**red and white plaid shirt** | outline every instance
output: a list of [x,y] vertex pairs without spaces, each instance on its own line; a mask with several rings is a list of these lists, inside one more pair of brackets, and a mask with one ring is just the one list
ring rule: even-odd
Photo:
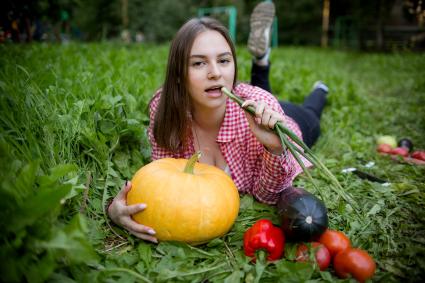
[[[271,153],[259,142],[251,131],[243,109],[237,104],[228,98],[226,102],[226,107],[225,116],[217,137],[216,141],[230,170],[231,176],[240,193],[247,193],[252,195],[261,202],[269,204],[274,204],[277,202],[280,192],[291,185],[294,178],[303,170],[292,155],[285,152],[279,156]],[[153,123],[159,100],[162,90],[158,90],[151,102],[150,107],[150,125],[148,130],[148,134],[152,148],[152,159],[155,160],[168,157],[189,159],[195,152],[193,135],[190,136],[186,146],[177,152],[172,152],[158,146],[153,135]],[[246,84],[240,83],[233,90],[233,92],[244,99],[250,99],[256,101],[263,101],[279,113],[284,114],[276,98],[271,94],[263,89]],[[302,139],[302,135],[299,127],[293,119],[285,115],[285,125]],[[307,160],[302,159],[307,168],[312,165]]]

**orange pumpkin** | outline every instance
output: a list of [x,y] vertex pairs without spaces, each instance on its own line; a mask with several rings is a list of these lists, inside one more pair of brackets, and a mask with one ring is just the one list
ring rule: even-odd
[[139,223],[153,228],[156,232],[156,237],[161,241],[180,241],[194,245],[207,242],[214,238],[222,236],[230,230],[238,214],[240,201],[237,189],[230,177],[220,169],[210,165],[198,163],[200,153],[196,153],[190,160],[167,158],[157,160],[143,167],[137,171],[132,180],[132,188],[127,195],[127,204],[146,203],[148,207],[143,211],[133,215],[133,219]]

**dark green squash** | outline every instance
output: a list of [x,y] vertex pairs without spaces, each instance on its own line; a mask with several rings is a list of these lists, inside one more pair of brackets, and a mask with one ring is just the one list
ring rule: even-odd
[[328,222],[327,209],[322,201],[312,194],[301,188],[289,187],[283,191],[277,204],[278,212],[281,219],[281,225],[286,237],[290,240],[295,241],[310,241],[319,237],[328,227]]
[[411,140],[407,138],[402,138],[402,139],[398,141],[398,147],[402,147],[406,148],[409,152],[412,152],[413,150],[413,144]]

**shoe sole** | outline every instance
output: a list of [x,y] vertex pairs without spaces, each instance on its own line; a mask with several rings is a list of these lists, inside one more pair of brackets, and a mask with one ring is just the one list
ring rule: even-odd
[[251,53],[256,57],[260,57],[266,53],[268,48],[269,44],[264,35],[266,30],[271,28],[274,19],[275,13],[275,7],[273,2],[260,2],[254,9],[250,19],[250,32],[248,42],[248,48]]

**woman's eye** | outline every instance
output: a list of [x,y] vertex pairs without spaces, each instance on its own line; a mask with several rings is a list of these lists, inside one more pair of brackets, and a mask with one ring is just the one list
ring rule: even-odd
[[219,62],[221,64],[225,64],[230,63],[230,60],[228,59],[220,59]]
[[199,67],[203,65],[205,63],[202,61],[195,61],[194,63],[193,61],[191,65],[195,67]]

